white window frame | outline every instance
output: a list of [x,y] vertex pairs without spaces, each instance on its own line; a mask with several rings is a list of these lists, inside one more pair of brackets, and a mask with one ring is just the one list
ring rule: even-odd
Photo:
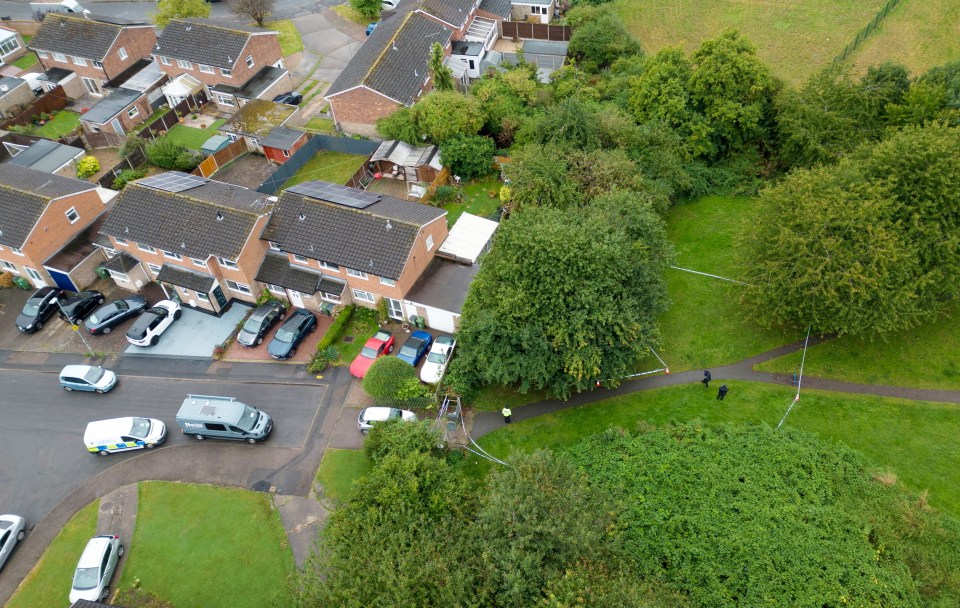
[[280,244],[272,241],[268,241],[269,247],[271,250],[276,251],[280,251],[281,249]]
[[25,257],[25,255],[20,249],[12,247],[10,247],[10,251],[16,255],[20,256]]
[[366,280],[368,279],[368,274],[365,272],[349,268],[347,268],[346,271],[347,275],[349,276]]
[[170,58],[166,56],[159,56],[159,61],[160,59],[161,64],[168,66],[172,65],[171,64]]
[[71,225],[75,223],[81,218],[75,207],[72,207],[66,211],[65,215]]
[[127,274],[118,271],[108,270],[111,277],[117,280],[124,282],[131,282]]
[[341,303],[341,297],[335,294],[328,293],[324,292],[321,292],[321,299],[327,301],[337,303]]
[[19,270],[17,266],[10,262],[6,260],[0,260],[0,266],[9,271],[13,273],[19,274]]
[[183,69],[192,70],[193,66],[191,62],[185,60],[179,59],[177,61],[178,68],[179,67]]
[[99,69],[103,69],[103,65],[100,61],[92,60],[91,59],[92,66],[95,68]]
[[339,272],[340,270],[340,266],[332,264],[324,261],[320,261],[319,264],[322,269]]
[[226,259],[220,257],[216,257],[218,263],[225,268],[232,269],[239,269],[239,267],[235,261]]
[[355,299],[359,301],[370,303],[375,303],[375,297],[372,293],[362,290],[357,289],[353,289],[354,300]]
[[227,279],[226,282],[228,289],[237,293],[248,295],[252,295],[252,292],[249,286]]
[[282,150],[282,153],[285,158],[289,158],[290,156],[289,151],[287,150]]
[[[16,36],[14,36],[4,41],[0,46],[0,53],[5,56],[21,48],[18,40]],[[8,46],[11,44],[12,42],[12,46]]]
[[396,281],[395,280],[383,277],[379,277],[379,281],[382,285],[391,287],[396,285]]
[[219,104],[233,107],[237,106],[232,95],[225,94],[219,93],[215,93],[216,101]]
[[139,109],[135,106],[134,106],[129,109],[127,113],[129,118],[134,118],[138,116],[139,114]]
[[161,270],[161,266],[155,264],[149,263],[148,262],[148,267],[151,272],[155,275],[159,274]]
[[232,69],[224,68],[220,68],[221,75],[226,78],[232,78]]
[[121,60],[126,60],[128,56],[128,55],[124,47],[120,47],[118,50],[118,55]]
[[102,246],[101,247],[101,248],[107,256],[108,258],[112,258],[116,256],[117,252],[116,250],[110,247]]
[[432,234],[428,234],[425,241],[426,248],[428,252],[431,251],[434,245],[433,236]]
[[293,261],[302,264],[309,265],[309,259],[305,257],[294,254],[292,254]]
[[178,260],[178,261],[182,260],[182,256],[181,255],[174,252],[169,251],[165,250],[161,250],[163,254],[164,257],[171,259]]
[[210,302],[209,297],[207,294],[197,291],[196,294],[198,300],[205,302]]
[[71,61],[72,59],[73,64],[80,66],[86,66],[87,64],[85,59],[80,57],[75,56],[71,56]]
[[267,287],[270,292],[281,295],[286,296],[286,289],[280,286],[267,283]]
[[48,56],[47,52],[43,51],[36,51],[38,58],[42,59],[46,59],[49,57]]
[[67,59],[65,55],[62,53],[53,52],[55,53],[52,53],[53,59],[58,62],[67,63]]
[[118,237],[114,237],[114,239],[115,243],[119,246],[128,246],[128,242],[124,239]]
[[237,137],[235,134],[229,133],[228,132],[227,136],[230,142],[236,142],[238,138]]
[[214,70],[211,66],[203,64],[198,64],[198,68],[200,72],[210,74],[214,74]]
[[43,276],[35,269],[28,267],[24,267],[26,274],[32,279],[36,281],[44,281]]
[[150,253],[156,253],[156,250],[152,246],[146,245],[139,243],[136,244],[138,250]]
[[191,258],[192,264],[195,266],[207,269],[207,265],[205,261],[197,259],[198,258]]
[[252,55],[248,55],[245,60],[246,66],[249,68],[253,68],[255,64],[254,60]]

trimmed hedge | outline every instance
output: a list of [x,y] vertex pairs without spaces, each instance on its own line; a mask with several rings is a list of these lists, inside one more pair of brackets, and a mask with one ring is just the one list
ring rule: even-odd
[[346,326],[352,318],[355,309],[355,305],[351,304],[346,306],[335,319],[326,333],[317,344],[317,353],[337,343],[341,338]]

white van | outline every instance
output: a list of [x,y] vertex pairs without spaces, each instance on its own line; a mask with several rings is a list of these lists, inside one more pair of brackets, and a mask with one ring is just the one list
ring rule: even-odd
[[138,417],[124,417],[90,422],[87,426],[84,436],[84,442],[89,452],[105,456],[112,453],[144,448],[150,449],[162,444],[166,438],[166,427],[162,421],[154,419]]

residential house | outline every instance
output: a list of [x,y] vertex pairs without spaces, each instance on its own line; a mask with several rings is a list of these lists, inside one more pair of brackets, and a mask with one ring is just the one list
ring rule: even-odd
[[306,144],[308,137],[306,132],[281,126],[278,126],[271,130],[267,136],[260,142],[265,156],[271,161],[278,164],[283,164],[298,150]]
[[79,161],[86,153],[84,149],[41,138],[37,138],[34,143],[27,145],[21,145],[4,142],[5,149],[13,156],[5,164],[28,168],[50,174],[54,174],[71,178],[76,176],[76,166]]
[[74,289],[79,281],[53,268],[48,268],[46,263],[93,223],[107,208],[97,192],[95,184],[72,178],[68,178],[9,163],[1,163],[0,168],[0,269],[28,279],[36,287],[55,284],[68,289]]
[[117,254],[105,267],[119,286],[135,291],[146,282],[158,281],[168,297],[177,297],[184,303],[197,309],[219,314],[233,299],[254,302],[258,291],[254,278],[267,251],[267,244],[259,238],[267,224],[274,198],[245,188],[178,172],[168,172],[127,184],[100,232],[110,239],[110,249]]
[[11,64],[20,57],[27,53],[27,49],[19,33],[12,29],[0,26],[0,66]]
[[266,100],[254,99],[245,104],[225,123],[219,127],[219,131],[228,137],[231,142],[243,139],[251,151],[263,153],[262,141],[270,135],[278,127],[294,127],[303,125],[303,120],[298,107]]
[[156,42],[156,33],[152,24],[104,16],[80,16],[52,12],[47,13],[37,33],[27,46],[35,52],[46,75],[42,79],[44,88],[47,92],[59,84],[71,99],[77,99],[85,95],[102,96],[104,83],[110,81],[141,59],[149,56]]
[[87,133],[111,133],[122,137],[152,115],[153,110],[165,102],[160,86],[169,78],[160,69],[156,61],[143,59],[113,80],[103,85],[103,89],[110,92],[80,117],[81,124]]
[[557,8],[557,4],[556,0],[512,0],[511,21],[525,21],[542,24],[549,24]]
[[255,278],[275,294],[288,299],[295,306],[319,310],[338,304],[353,304],[374,308],[382,297],[386,299],[388,314],[393,319],[406,319],[403,303],[409,291],[427,268],[447,234],[446,211],[438,208],[322,181],[300,183],[284,191],[261,238],[268,242],[270,250]]
[[[251,99],[270,99],[290,89],[290,76],[284,65],[277,31],[231,24],[223,24],[211,20],[191,18],[172,20],[164,29],[158,39],[153,52],[161,67],[173,80],[184,74],[201,83],[208,98],[212,99],[221,111],[232,112]],[[187,86],[179,84],[179,89],[195,89],[190,81]]]
[[0,79],[0,118],[10,118],[17,115],[25,109],[34,100],[35,95],[31,87],[27,81],[20,78],[9,76],[2,76]]

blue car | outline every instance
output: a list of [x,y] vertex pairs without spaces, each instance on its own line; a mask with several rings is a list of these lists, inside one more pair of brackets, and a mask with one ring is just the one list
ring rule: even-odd
[[378,24],[377,22],[373,22],[368,24],[366,28],[366,36],[368,36],[374,31]]
[[429,349],[433,339],[429,333],[421,330],[418,330],[413,332],[403,345],[397,355],[399,359],[415,367],[419,361]]

